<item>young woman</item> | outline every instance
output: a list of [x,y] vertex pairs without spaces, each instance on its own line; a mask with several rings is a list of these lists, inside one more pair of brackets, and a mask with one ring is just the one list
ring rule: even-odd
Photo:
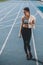
[[25,7],[23,10],[24,16],[22,18],[22,22],[20,27],[20,31],[19,36],[23,35],[22,36],[24,44],[24,48],[26,55],[27,59],[32,59],[31,47],[30,46],[31,35],[32,31],[31,30],[35,23],[35,17],[31,15],[30,16],[30,11],[28,7]]

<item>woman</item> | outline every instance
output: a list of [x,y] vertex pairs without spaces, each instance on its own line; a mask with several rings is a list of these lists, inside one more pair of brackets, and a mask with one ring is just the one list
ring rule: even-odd
[[30,16],[30,11],[28,7],[25,7],[23,10],[24,16],[22,18],[22,22],[20,27],[20,31],[19,36],[23,35],[22,36],[24,44],[24,48],[26,55],[27,59],[32,59],[31,47],[30,46],[31,34],[32,33],[31,30],[33,26],[35,23],[35,17],[31,15]]

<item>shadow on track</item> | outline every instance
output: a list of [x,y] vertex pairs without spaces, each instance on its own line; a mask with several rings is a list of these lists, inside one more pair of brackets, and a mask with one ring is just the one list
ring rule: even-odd
[[30,59],[28,59],[39,63],[41,63],[43,65],[43,62],[34,58]]

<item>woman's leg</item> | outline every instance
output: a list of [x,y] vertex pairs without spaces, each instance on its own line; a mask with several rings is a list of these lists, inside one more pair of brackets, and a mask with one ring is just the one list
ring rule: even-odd
[[24,41],[24,49],[27,56],[27,48],[25,40]]
[[30,58],[32,58],[31,49],[30,43],[31,37],[31,32],[32,34],[31,29],[28,29],[27,34],[27,48],[29,52],[30,56]]
[[27,38],[27,42],[28,40],[27,45],[29,52],[31,52],[30,40],[31,40],[31,29],[28,29]]
[[27,53],[27,49],[26,38],[26,29],[24,27],[22,30],[22,35],[24,44],[24,48],[26,55]]

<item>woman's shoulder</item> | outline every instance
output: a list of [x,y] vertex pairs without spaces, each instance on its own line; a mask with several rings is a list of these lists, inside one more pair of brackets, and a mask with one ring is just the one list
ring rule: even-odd
[[25,16],[22,16],[22,22],[24,20]]
[[36,20],[35,16],[31,15],[30,16],[29,21],[31,21],[32,23],[33,19],[35,23],[36,21]]
[[30,18],[35,20],[37,18],[33,15],[30,15]]
[[26,16],[22,16],[22,19],[26,18],[24,17]]

